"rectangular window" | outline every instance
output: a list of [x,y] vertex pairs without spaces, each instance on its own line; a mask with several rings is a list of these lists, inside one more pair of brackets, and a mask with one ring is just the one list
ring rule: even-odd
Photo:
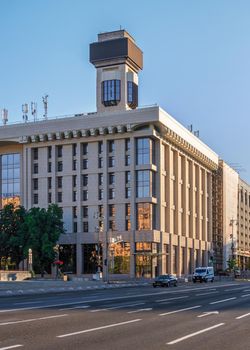
[[38,195],[36,192],[33,197],[33,202],[34,204],[38,204]]
[[88,159],[83,159],[82,164],[82,168],[84,169],[88,169]]
[[115,158],[112,156],[110,156],[109,159],[109,167],[114,167],[115,165]]
[[77,222],[73,222],[73,232],[76,233],[77,233]]
[[33,160],[38,160],[38,148],[33,148]]
[[62,177],[60,176],[58,177],[57,178],[57,188],[62,188]]
[[88,176],[89,175],[85,174],[83,175],[82,176],[82,185],[84,186],[88,186]]
[[63,170],[63,162],[62,161],[58,161],[57,166],[57,170],[58,172],[62,172]]
[[51,173],[52,169],[52,163],[50,162],[48,162],[48,173]]
[[103,189],[99,189],[99,195],[98,196],[99,200],[103,200]]
[[58,192],[57,195],[57,199],[58,203],[61,203],[62,201],[62,192]]
[[155,162],[154,155],[154,141],[149,138],[138,138],[136,141],[136,164],[139,165],[154,163]]
[[48,189],[51,189],[52,187],[52,178],[50,177],[48,177]]
[[126,187],[125,190],[125,198],[130,198],[131,196],[131,188],[130,187]]
[[104,142],[100,141],[98,143],[98,152],[100,155],[103,151],[103,143]]
[[131,207],[130,203],[126,203],[126,213],[125,211],[126,216],[130,216],[131,212]]
[[52,156],[52,146],[48,146],[48,158],[49,160]]
[[37,179],[33,179],[33,190],[38,190],[38,179],[36,178]]
[[125,166],[129,166],[131,164],[130,159],[130,155],[125,155]]
[[63,147],[64,146],[61,145],[57,146],[57,156],[58,158],[62,157],[62,153]]
[[88,199],[88,190],[83,190],[83,201],[87,201]]
[[131,175],[130,171],[126,171],[125,176],[126,185],[127,184],[129,184],[131,180]]
[[74,175],[72,177],[72,186],[75,187],[77,186],[77,177],[78,176]]
[[103,168],[103,159],[104,158],[100,157],[98,159],[98,168]]
[[111,217],[115,216],[115,205],[111,204],[109,206],[109,216]]
[[115,231],[115,221],[114,220],[110,220],[109,223],[109,229],[113,231]]
[[84,233],[88,232],[89,228],[88,230],[88,223],[89,222],[85,221],[83,223],[83,232],[86,232]]
[[98,208],[99,218],[103,218],[104,213],[104,209],[103,205],[99,205]]
[[78,218],[77,217],[77,208],[75,205],[72,209],[72,214],[74,219]]
[[83,143],[82,146],[82,153],[83,155],[87,155],[88,153],[88,143]]
[[130,219],[126,219],[126,231],[130,231],[131,229],[131,220]]
[[130,139],[125,139],[125,150],[126,152],[130,151],[131,146]]
[[151,196],[150,185],[150,171],[148,170],[141,170],[136,172],[136,196],[139,198],[147,197]]
[[99,173],[98,176],[98,185],[101,186],[103,185],[103,173]]
[[137,230],[151,230],[152,228],[152,204],[148,203],[138,203],[136,209],[137,207]]
[[77,154],[77,144],[72,144],[72,154],[74,158]]
[[115,144],[114,140],[109,140],[108,143],[108,149],[110,153],[114,152],[115,150]]
[[82,208],[82,212],[83,218],[88,218],[88,206],[83,206]]
[[33,172],[34,174],[38,174],[38,163],[35,163],[33,167]]
[[72,163],[72,169],[73,171],[77,170],[77,161],[75,158]]
[[51,203],[52,201],[52,195],[50,191],[48,194],[48,203]]
[[112,189],[109,189],[109,199],[114,199],[115,197],[115,192],[114,188],[110,188]]
[[72,200],[73,202],[77,201],[77,192],[75,191],[73,191],[72,196]]
[[113,185],[115,182],[115,174],[113,173],[109,173],[109,185]]

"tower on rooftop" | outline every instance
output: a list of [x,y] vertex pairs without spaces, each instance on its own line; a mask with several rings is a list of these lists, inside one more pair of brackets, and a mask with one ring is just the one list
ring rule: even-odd
[[90,62],[95,66],[97,71],[96,88],[96,96],[97,112],[105,112],[134,109],[138,106],[138,73],[143,67],[143,53],[136,45],[134,40],[130,34],[124,30],[119,30],[117,31],[102,33],[98,35],[98,41],[90,44]]

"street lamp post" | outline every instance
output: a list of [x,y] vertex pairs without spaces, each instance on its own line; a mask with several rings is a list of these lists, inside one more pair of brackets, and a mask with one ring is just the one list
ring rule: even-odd
[[232,257],[232,261],[234,258],[234,247],[235,249],[234,244],[234,224],[238,225],[237,224],[237,220],[233,218],[230,221],[230,226],[232,227],[232,231],[230,235],[231,241],[231,247]]

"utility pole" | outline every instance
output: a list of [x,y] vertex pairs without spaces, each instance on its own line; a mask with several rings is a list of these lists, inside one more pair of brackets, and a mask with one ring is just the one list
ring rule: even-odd
[[231,245],[232,257],[232,261],[234,258],[234,247],[235,249],[234,244],[234,224],[238,225],[237,224],[237,219],[232,218],[230,221],[230,226],[232,227],[232,231],[230,235],[231,241]]

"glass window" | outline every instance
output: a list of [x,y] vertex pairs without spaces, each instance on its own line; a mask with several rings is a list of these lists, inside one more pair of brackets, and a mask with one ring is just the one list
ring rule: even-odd
[[77,161],[78,160],[74,159],[72,165],[72,170],[77,170]]
[[62,188],[62,178],[63,177],[59,176],[57,178],[57,186],[58,188]]
[[52,146],[49,146],[48,149],[48,158],[50,159],[52,156]]
[[115,183],[115,174],[113,173],[109,173],[109,185],[111,185]]
[[77,218],[77,208],[75,205],[72,209],[73,218]]
[[62,153],[63,147],[64,146],[60,145],[58,146],[57,147],[57,157],[62,157]]
[[[33,170],[34,174],[38,174],[38,163],[35,163],[33,167],[34,171]],[[13,169],[8,169],[8,175],[9,179],[11,176],[12,178],[14,174]]]
[[136,194],[138,198],[148,197],[151,195],[150,186],[150,171],[148,170],[140,170],[142,171],[137,171],[136,184]]
[[73,144],[72,147],[72,154],[74,158],[77,154],[77,144]]
[[33,151],[33,158],[34,160],[38,160],[38,148],[34,148]]
[[88,206],[83,206],[82,208],[83,218],[88,218]]
[[115,216],[115,205],[111,204],[109,206],[109,216],[111,217]]
[[33,188],[34,190],[38,190],[38,179],[36,178],[37,179],[33,179]]
[[130,183],[131,179],[131,175],[130,171],[126,171],[125,176],[125,178],[126,184]]
[[57,195],[57,199],[60,204],[62,201],[62,192],[58,192]]
[[82,162],[83,168],[84,169],[88,169],[88,159],[83,159],[83,164]]
[[33,199],[34,204],[38,204],[38,195],[39,194],[35,193]]
[[152,228],[152,204],[148,203],[138,203],[137,206],[137,230],[151,230]]
[[127,84],[127,104],[133,109],[137,107],[138,105],[138,87],[134,82],[130,81],[128,81]]
[[103,168],[103,159],[104,158],[100,157],[98,159],[98,168]]
[[109,140],[108,142],[108,146],[109,152],[114,152],[115,150],[115,144],[114,140]]
[[125,190],[125,196],[126,198],[130,198],[131,196],[131,188],[130,187],[126,187]]
[[88,223],[89,222],[85,221],[83,223],[83,232],[88,232]]
[[83,190],[83,201],[87,201],[88,199],[88,190]]
[[126,231],[130,231],[131,229],[131,220],[130,219],[126,219]]
[[48,203],[51,203],[52,201],[52,195],[50,191],[48,194]]
[[102,186],[103,184],[103,173],[99,173],[98,176],[98,182],[99,186]]
[[130,159],[130,155],[125,155],[125,166],[129,166],[131,164]]
[[131,145],[130,139],[125,139],[125,149],[126,153],[128,151],[130,151]]
[[120,100],[120,80],[107,80],[102,82],[102,102],[104,105],[105,106],[113,106],[118,104]]
[[77,192],[75,191],[73,191],[72,198],[73,201],[76,201],[77,199]]
[[52,185],[52,179],[50,176],[48,179],[48,189],[51,189]]
[[[20,154],[9,154],[1,156],[1,162],[2,168],[1,172],[2,182],[2,188],[1,192],[2,202],[2,206],[10,202],[14,202],[15,203],[20,204],[20,197],[19,199],[20,193]],[[33,185],[33,189],[38,186],[38,180],[34,178]]]
[[82,177],[82,184],[83,186],[87,186],[88,184],[88,175],[86,174],[85,173]]
[[72,186],[75,187],[77,186],[77,177],[78,176],[74,175],[72,177]]
[[130,216],[131,212],[131,207],[130,203],[126,203],[126,216]]
[[76,233],[77,233],[77,222],[73,222],[73,232]]
[[109,159],[109,167],[114,167],[115,165],[115,158],[112,156],[110,156]]
[[48,173],[51,173],[52,169],[52,163],[50,162],[48,162]]
[[82,146],[82,153],[83,155],[87,155],[88,153],[88,143],[83,143]]
[[63,162],[62,161],[58,161],[57,166],[57,171],[59,172],[63,171]]
[[98,152],[99,154],[103,152],[103,143],[104,142],[100,141],[98,143]]
[[137,165],[146,164],[150,164],[150,139],[148,138],[138,138],[136,144],[137,146],[136,151],[137,151],[136,155],[136,159]]
[[103,198],[103,189],[99,189],[99,197],[98,195],[99,200],[102,200]]
[[115,197],[115,192],[114,188],[110,188],[112,189],[109,189],[109,199],[114,199]]

